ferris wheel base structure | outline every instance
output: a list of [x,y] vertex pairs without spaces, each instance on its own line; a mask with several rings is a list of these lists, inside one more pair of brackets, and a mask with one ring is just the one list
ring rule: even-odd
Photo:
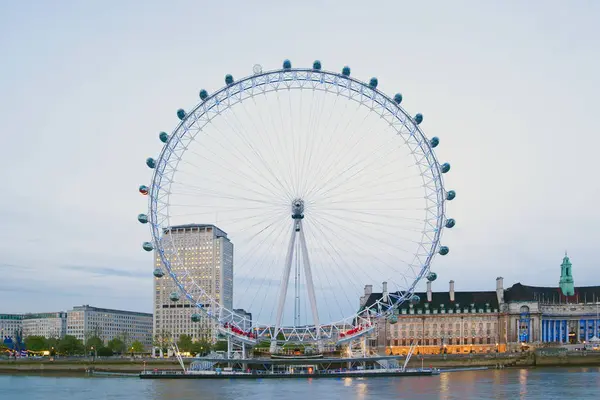
[[[362,341],[375,330],[375,320],[396,319],[395,310],[406,301],[416,304],[421,301],[414,293],[417,283],[424,278],[432,282],[438,275],[429,269],[435,254],[446,256],[450,249],[440,244],[442,230],[455,227],[456,220],[446,217],[445,204],[455,198],[456,192],[444,188],[442,176],[450,171],[450,163],[439,163],[433,150],[441,143],[438,137],[427,138],[420,128],[424,116],[420,113],[410,116],[400,105],[403,99],[401,93],[389,97],[379,90],[377,77],[364,82],[350,76],[350,68],[346,66],[339,73],[322,70],[321,61],[315,61],[311,68],[292,68],[290,60],[285,60],[281,69],[264,72],[260,66],[255,66],[253,75],[236,81],[229,73],[225,77],[225,86],[210,95],[205,89],[199,91],[200,102],[189,113],[180,108],[176,113],[180,121],[172,133],[160,132],[159,139],[164,144],[158,159],[148,158],[145,164],[154,171],[150,186],[141,185],[138,192],[148,197],[149,213],[137,215],[139,223],[150,225],[152,240],[142,244],[144,251],[155,252],[162,265],[154,270],[155,279],[172,278],[177,289],[169,296],[174,303],[182,296],[197,306],[199,312],[192,314],[192,321],[199,322],[201,314],[218,322],[218,332],[227,337],[228,341],[254,347],[260,342],[269,342],[271,352],[276,352],[280,343],[312,343],[320,349],[327,344],[344,345]],[[291,225],[288,210],[286,228],[291,231],[285,250],[282,245],[279,250],[286,251],[283,262],[278,296],[270,302],[275,320],[266,323],[239,316],[230,306],[226,306],[206,288],[194,280],[193,274],[182,260],[186,257],[181,247],[170,234],[174,207],[183,207],[172,199],[189,194],[200,187],[210,187],[210,179],[201,186],[187,185],[175,177],[182,166],[198,166],[191,162],[186,165],[186,151],[196,141],[199,133],[204,137],[210,137],[210,126],[217,126],[215,138],[224,137],[228,130],[234,133],[228,140],[238,135],[248,144],[247,154],[263,155],[257,148],[261,143],[265,145],[269,141],[242,135],[253,126],[243,126],[244,120],[232,110],[239,104],[253,105],[274,93],[279,102],[279,93],[290,94],[293,90],[312,93],[312,98],[303,100],[307,103],[314,101],[315,93],[336,97],[332,105],[321,99],[303,115],[302,96],[299,103],[301,119],[296,128],[302,128],[302,118],[313,115],[306,125],[307,132],[318,132],[320,114],[315,111],[329,105],[334,109],[340,98],[365,109],[383,123],[390,134],[389,139],[399,139],[391,145],[376,147],[372,149],[394,149],[401,145],[407,147],[416,171],[420,195],[415,197],[423,201],[420,229],[413,228],[393,233],[419,232],[419,237],[412,241],[398,235],[388,235],[417,244],[411,251],[408,261],[396,256],[393,262],[407,266],[404,272],[379,260],[373,247],[370,262],[386,270],[381,277],[400,276],[397,289],[350,315],[341,313],[341,319],[330,319],[324,323],[318,305],[324,305],[317,295],[315,284],[328,273],[318,269],[323,268],[323,259],[314,262],[317,249],[313,248],[316,242],[307,240],[307,232],[315,237],[316,217],[323,218],[323,210],[312,211],[317,205],[314,199],[306,198],[310,194],[315,195],[315,187],[306,187],[304,193],[284,193],[287,201],[291,200]],[[275,172],[285,174],[285,168],[280,168],[279,161],[293,162],[284,154],[268,172],[276,181],[268,189],[287,189],[287,177],[292,184],[302,178],[302,170],[288,176],[275,176]],[[296,261],[294,308],[294,325],[285,325],[284,310],[294,261]],[[310,310],[303,315],[308,321],[303,326],[300,322],[299,288],[301,281],[305,288]],[[383,208],[354,211],[370,215],[390,221],[399,220],[390,211]],[[373,193],[372,204],[390,201],[409,201],[411,197],[388,199]],[[279,103],[279,115],[268,115],[267,122],[281,121],[281,129],[285,120]],[[241,171],[247,166],[249,171],[257,165],[238,165],[239,179],[243,180],[248,171]],[[290,147],[302,145],[302,136],[294,140],[292,119]],[[356,155],[345,171],[351,171],[362,159]],[[380,174],[394,168],[381,164],[375,172]],[[256,136],[268,134],[269,128],[255,129]],[[361,149],[364,143],[359,138],[351,149]],[[351,124],[340,124],[346,114],[345,107],[336,127]],[[377,160],[377,154],[369,153],[365,145],[365,155]],[[218,165],[230,165],[221,154]],[[228,207],[218,208],[219,203],[215,203],[217,208],[213,212],[226,212]],[[373,161],[364,161],[363,170],[373,165]],[[303,156],[312,155],[306,143]],[[347,129],[353,135],[360,131],[360,125],[353,130]],[[265,121],[248,117],[252,124]],[[349,209],[353,203],[337,202]],[[246,154],[239,152],[242,156],[237,162],[247,160]],[[227,126],[214,123],[224,118]],[[399,223],[388,229],[399,229],[403,226]],[[363,180],[361,184],[368,187],[371,181]],[[347,255],[338,252],[336,257],[343,258]],[[351,193],[357,188],[346,188],[346,192]],[[328,124],[320,132],[328,133]],[[321,138],[321,146],[330,143]],[[397,184],[413,176],[398,179]],[[261,155],[261,160],[268,168],[267,161]],[[365,223],[377,224],[373,218]],[[303,154],[299,151],[292,154],[299,157]],[[289,97],[289,108],[291,113],[292,101]],[[258,192],[251,188],[248,195]],[[311,149],[319,147],[313,141]],[[373,279],[362,279],[363,284]],[[375,181],[382,176],[373,175]],[[209,196],[217,194],[216,188]],[[272,152],[268,147],[264,154]],[[244,107],[244,113],[251,115]],[[365,225],[370,229],[375,225]],[[308,211],[305,218],[305,205]],[[289,210],[289,201],[285,207]]]

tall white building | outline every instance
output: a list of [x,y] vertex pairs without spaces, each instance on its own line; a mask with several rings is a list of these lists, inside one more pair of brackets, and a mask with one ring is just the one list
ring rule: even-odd
[[[164,235],[163,240],[173,240],[177,249],[180,262],[172,262],[172,268],[179,277],[186,269],[192,280],[198,284],[211,297],[216,299],[227,308],[231,310],[233,303],[233,245],[227,237],[226,233],[214,225],[194,224],[174,226]],[[208,318],[202,318],[200,322],[191,322],[191,315],[198,312],[197,307],[184,296],[180,294],[180,300],[175,302],[170,299],[170,294],[179,291],[170,276],[166,275],[161,278],[154,278],[154,336],[176,338],[183,334],[190,335],[194,339],[216,340],[216,323]],[[164,269],[159,254],[155,252],[155,267]]]
[[87,305],[73,307],[67,314],[67,335],[71,335],[81,340],[86,340],[92,336],[97,336],[103,340],[105,344],[114,338],[126,339],[128,345],[136,340],[141,342],[147,348],[152,347],[152,314],[146,313],[91,307]]
[[54,312],[52,313],[24,314],[22,322],[23,336],[25,338],[31,336],[42,336],[48,338],[55,338],[59,339],[64,337],[66,335],[67,325],[67,312]]
[[22,315],[12,314],[0,314],[0,341],[6,337],[14,338],[17,330],[21,330],[22,326]]

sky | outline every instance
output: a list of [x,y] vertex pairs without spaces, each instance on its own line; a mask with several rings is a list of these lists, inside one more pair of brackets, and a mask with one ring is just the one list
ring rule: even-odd
[[218,90],[227,72],[238,78],[251,74],[254,63],[277,69],[287,57],[297,66],[310,66],[315,58],[322,61],[324,69],[337,71],[350,64],[353,76],[365,80],[377,75],[380,89],[389,94],[403,92],[405,109],[425,115],[422,127],[427,135],[440,137],[439,158],[453,164],[445,184],[458,192],[448,211],[458,224],[443,236],[452,253],[434,260],[439,277],[433,290],[447,290],[449,279],[456,280],[456,290],[494,290],[496,276],[503,276],[506,283],[557,286],[563,254],[568,249],[576,285],[597,285],[598,196],[597,149],[600,142],[596,120],[597,91],[600,86],[600,53],[598,49],[600,4],[594,1],[493,1],[421,2],[395,1],[328,1],[282,2],[114,1],[0,2],[0,181],[0,313],[63,311],[80,304],[152,312],[152,256],[142,251],[139,244],[149,238],[148,228],[136,222],[136,215],[147,208],[136,188],[151,178],[143,160],[159,152],[158,131],[170,131],[177,125],[176,110],[197,104],[198,89]]

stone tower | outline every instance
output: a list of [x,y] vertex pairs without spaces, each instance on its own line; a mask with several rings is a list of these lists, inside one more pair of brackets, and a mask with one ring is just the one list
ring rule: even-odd
[[563,295],[566,296],[574,296],[574,281],[572,275],[572,265],[566,252],[561,265],[561,275],[559,283],[559,286]]

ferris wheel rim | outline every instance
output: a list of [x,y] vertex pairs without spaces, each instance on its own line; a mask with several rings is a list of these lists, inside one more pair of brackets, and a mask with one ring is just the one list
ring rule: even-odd
[[[284,68],[259,73],[248,76],[223,87],[197,104],[181,121],[172,132],[160,153],[153,174],[149,196],[150,222],[153,243],[162,263],[180,291],[199,308],[203,309],[180,281],[180,277],[174,273],[161,245],[161,239],[164,235],[166,227],[160,226],[164,221],[158,222],[159,204],[166,208],[168,217],[168,200],[171,185],[184,149],[178,155],[175,151],[190,127],[215,107],[221,106],[221,112],[255,95],[242,98],[243,92],[253,88],[264,88],[260,93],[267,93],[284,89],[309,89],[340,93],[349,100],[354,100],[365,106],[368,100],[382,108],[382,115],[387,112],[389,118],[396,118],[403,128],[410,124],[410,135],[417,138],[416,143],[427,163],[427,169],[431,170],[432,180],[425,187],[434,184],[435,199],[429,199],[436,204],[435,220],[434,235],[427,243],[431,243],[418,275],[405,293],[393,293],[384,301],[377,301],[371,306],[348,317],[316,326],[294,327],[282,327],[282,331],[286,331],[290,334],[305,335],[311,331],[348,324],[353,325],[359,320],[369,321],[373,315],[386,315],[411,296],[417,284],[429,270],[431,262],[435,256],[442,234],[445,215],[445,192],[440,165],[429,141],[416,122],[398,103],[372,85],[346,75],[329,71],[306,68]],[[210,310],[205,312],[210,316],[218,320],[233,320],[236,314],[214,301]],[[162,193],[165,174],[170,158],[174,155],[179,157],[174,167],[170,167],[167,192]],[[273,333],[270,324],[262,324],[252,321],[253,325],[263,327],[263,333]],[[292,87],[292,82],[304,82],[305,86]],[[416,162],[422,173],[424,165]],[[346,96],[343,90],[348,90],[350,95]],[[190,123],[190,116],[194,116],[195,120]],[[246,317],[241,317],[239,322],[243,322]],[[283,87],[274,86],[284,84]],[[432,219],[425,218],[425,222]],[[163,201],[166,194],[167,200]]]

